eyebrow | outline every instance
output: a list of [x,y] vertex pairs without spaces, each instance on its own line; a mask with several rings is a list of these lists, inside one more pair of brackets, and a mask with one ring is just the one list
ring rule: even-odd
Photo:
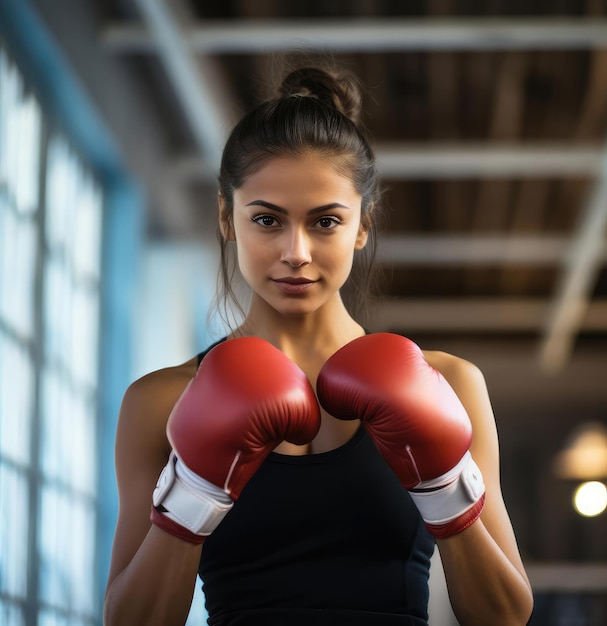
[[[288,211],[281,207],[272,203],[262,200],[255,200],[245,205],[246,206],[262,206],[271,210],[287,215]],[[308,210],[308,214],[314,214],[324,212],[336,208],[340,208],[349,209],[350,207],[336,202],[332,203],[314,208],[309,211]]]

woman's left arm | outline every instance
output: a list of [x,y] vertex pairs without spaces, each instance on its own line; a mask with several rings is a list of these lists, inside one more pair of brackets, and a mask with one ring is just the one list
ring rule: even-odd
[[485,504],[481,517],[467,529],[449,538],[437,540],[452,607],[461,626],[523,626],[527,624],[533,608],[533,595],[522,561],[501,490],[499,464],[499,446],[495,420],[484,377],[480,370],[472,363],[442,352],[425,352],[426,360],[444,376],[458,395],[472,422],[473,436],[470,452],[482,473],[486,490]]

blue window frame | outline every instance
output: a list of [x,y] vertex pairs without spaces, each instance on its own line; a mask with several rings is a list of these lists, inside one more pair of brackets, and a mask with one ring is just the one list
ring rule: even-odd
[[0,622],[9,624],[98,624],[97,566],[94,554],[97,511],[97,452],[99,329],[103,196],[101,187],[62,135],[52,134],[36,97],[26,89],[23,78],[4,48],[0,52]]

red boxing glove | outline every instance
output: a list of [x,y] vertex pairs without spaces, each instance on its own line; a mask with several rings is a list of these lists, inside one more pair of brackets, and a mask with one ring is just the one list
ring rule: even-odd
[[409,339],[391,333],[377,333],[358,338],[346,345],[329,358],[319,373],[317,387],[319,402],[330,414],[339,419],[359,419],[382,455],[397,475],[404,487],[408,489],[429,531],[437,538],[449,537],[467,528],[480,516],[484,505],[484,487],[481,474],[468,451],[473,435],[468,415],[454,391],[441,374],[427,363],[420,348]]
[[198,371],[177,402],[168,419],[167,433],[173,452],[153,494],[152,522],[166,531],[194,543],[200,543],[213,531],[230,509],[244,487],[271,451],[284,440],[300,445],[310,442],[316,435],[320,426],[320,410],[313,390],[303,371],[279,350],[266,341],[255,337],[227,340],[213,348],[202,361]]

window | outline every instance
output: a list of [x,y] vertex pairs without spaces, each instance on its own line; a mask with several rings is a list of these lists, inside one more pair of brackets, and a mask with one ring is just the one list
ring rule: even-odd
[[22,77],[4,50],[0,49],[0,622],[17,626],[28,622],[48,626],[98,624],[95,556],[97,460],[100,270],[103,197],[100,187],[63,137],[52,133],[35,97],[26,90]]

